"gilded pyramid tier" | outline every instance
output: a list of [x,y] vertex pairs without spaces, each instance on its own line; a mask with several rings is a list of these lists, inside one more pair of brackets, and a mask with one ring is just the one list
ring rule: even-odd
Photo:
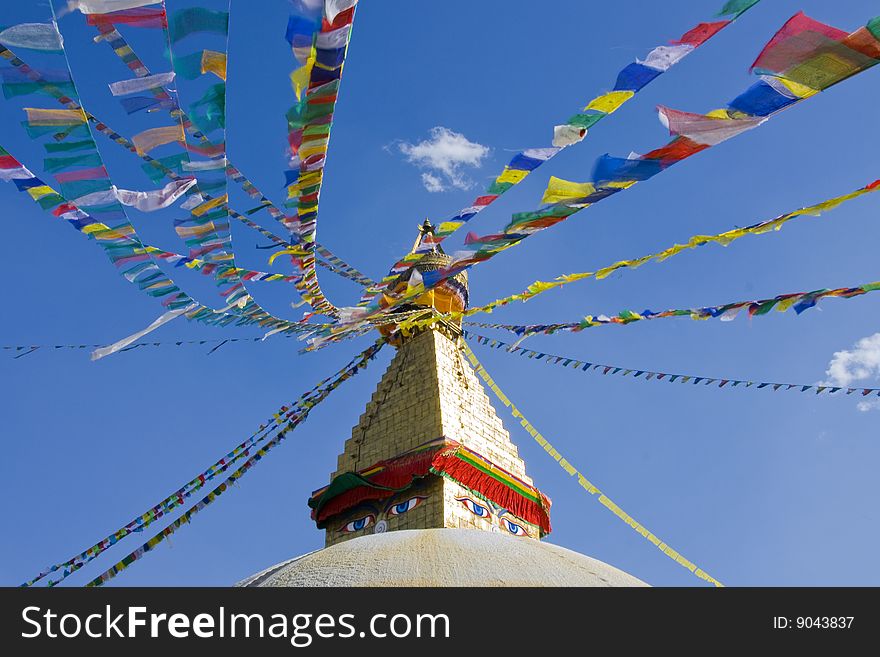
[[515,536],[538,538],[549,532],[549,500],[535,488],[518,453],[479,380],[459,348],[460,337],[440,329],[429,329],[403,341],[340,455],[329,486],[315,492],[309,502],[316,522],[327,531],[327,546],[363,535],[401,529],[466,528],[509,533]]

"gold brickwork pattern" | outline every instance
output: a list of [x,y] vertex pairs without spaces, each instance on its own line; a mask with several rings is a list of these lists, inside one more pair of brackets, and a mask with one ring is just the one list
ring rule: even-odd
[[440,332],[431,330],[420,334],[402,345],[387,369],[338,460],[335,475],[364,468],[382,460],[391,458],[441,436],[455,440],[475,451],[530,484],[523,462],[481,384],[453,340]]
[[[391,458],[441,436],[458,441],[529,484],[531,480],[525,472],[525,466],[480,382],[459,349],[456,340],[437,330],[428,330],[409,339],[400,346],[337,461],[337,469],[332,476],[365,468],[379,461]],[[457,499],[468,492],[453,481],[431,477],[423,492],[412,493],[426,496],[425,500],[404,515],[393,517],[386,515],[387,502],[370,509],[354,510],[333,520],[327,527],[326,545],[330,545],[373,532],[378,521],[385,518],[384,530],[452,527],[499,531],[498,520],[477,518]],[[361,517],[366,513],[375,514],[375,524],[356,532],[342,531],[348,523]],[[528,525],[530,535],[538,533]]]

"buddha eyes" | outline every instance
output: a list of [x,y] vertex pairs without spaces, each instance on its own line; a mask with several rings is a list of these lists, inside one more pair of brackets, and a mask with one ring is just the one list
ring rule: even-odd
[[456,500],[462,503],[470,512],[479,517],[483,518],[487,518],[490,516],[490,512],[488,508],[467,497],[456,498]]
[[[385,520],[376,524],[376,513],[368,513],[344,525],[339,531],[346,533],[360,532],[372,526],[376,525],[376,532],[384,531],[386,526]],[[493,512],[487,504],[478,502],[467,496],[456,498],[466,509],[479,518],[492,519]],[[387,508],[386,515],[391,516],[400,516],[410,511],[419,505],[427,498],[423,496],[414,496],[404,501],[393,504]],[[520,524],[505,517],[506,510],[501,509],[498,520],[502,528],[514,536],[530,536],[525,528]]]
[[524,528],[520,525],[509,520],[505,518],[501,518],[501,523],[504,529],[508,531],[512,534],[518,536],[526,536],[528,535]]
[[419,496],[415,496],[403,502],[391,506],[388,511],[389,515],[395,516],[404,514],[416,507],[426,498]]
[[359,531],[373,524],[375,517],[373,514],[369,514],[348,523],[342,528],[342,532],[349,533]]

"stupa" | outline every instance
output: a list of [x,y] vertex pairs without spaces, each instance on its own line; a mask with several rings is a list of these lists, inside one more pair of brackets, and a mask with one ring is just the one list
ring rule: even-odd
[[[392,326],[381,329],[398,350],[346,444],[327,485],[315,491],[307,502],[318,528],[325,531],[325,548],[274,566],[239,583],[243,586],[645,586],[643,582],[605,563],[541,540],[550,532],[550,500],[535,487],[516,448],[462,351],[460,323],[438,319],[433,325],[405,334]],[[453,260],[434,244],[433,228],[427,220],[421,227],[412,251],[424,256],[391,286],[401,292],[428,272],[438,270]],[[468,275],[461,272],[400,310],[432,308],[441,313],[465,309],[468,302]]]

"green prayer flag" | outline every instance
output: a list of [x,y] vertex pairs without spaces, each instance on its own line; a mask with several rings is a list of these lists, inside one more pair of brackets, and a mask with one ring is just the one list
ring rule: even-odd
[[52,91],[49,91],[49,85],[41,82],[11,82],[2,84],[4,98],[9,99],[19,96],[34,94],[44,94],[52,97],[56,97],[58,91],[68,96],[72,96],[76,93],[75,88],[72,82],[56,82],[51,84]]
[[603,113],[581,113],[575,115],[568,119],[567,124],[588,129],[600,120],[607,114]]
[[74,181],[60,184],[63,195],[69,199],[76,199],[91,193],[102,191],[106,191],[110,189],[110,184],[108,179],[104,178],[103,179]]
[[499,195],[502,194],[515,185],[511,182],[500,182],[495,181],[486,190],[488,194],[495,194]]
[[202,59],[202,50],[188,55],[180,56],[175,56],[173,67],[177,78],[182,78],[186,80],[193,80],[202,75],[201,67]]
[[44,167],[46,171],[52,173],[62,171],[70,167],[85,166],[93,167],[102,165],[101,156],[97,153],[88,153],[70,157],[48,157],[44,159]]
[[728,0],[719,13],[719,16],[732,16],[732,18],[736,18],[759,2],[761,0]]
[[71,142],[66,142],[48,143],[44,145],[46,151],[50,153],[63,152],[86,150],[92,150],[96,148],[95,142],[91,139]]
[[48,210],[64,202],[65,200],[62,196],[56,193],[49,194],[44,196],[37,200],[38,205],[43,209]]
[[198,7],[191,7],[178,10],[169,18],[168,26],[171,42],[175,43],[194,33],[205,32],[226,35],[228,31],[229,12],[219,11]]
[[84,123],[64,128],[63,132],[58,129],[63,126],[32,126],[26,121],[20,122],[30,138],[35,139],[42,137],[49,134],[62,134],[66,137],[67,136],[75,135],[84,137],[89,135],[89,129],[88,125]]
[[869,21],[866,26],[873,36],[879,40],[880,40],[880,16],[877,16]]
[[[182,162],[189,161],[188,153],[180,153],[160,158],[155,158],[156,161],[165,167],[179,174],[182,173]],[[161,181],[166,177],[164,172],[159,168],[149,163],[140,166],[153,183],[157,183]]]

